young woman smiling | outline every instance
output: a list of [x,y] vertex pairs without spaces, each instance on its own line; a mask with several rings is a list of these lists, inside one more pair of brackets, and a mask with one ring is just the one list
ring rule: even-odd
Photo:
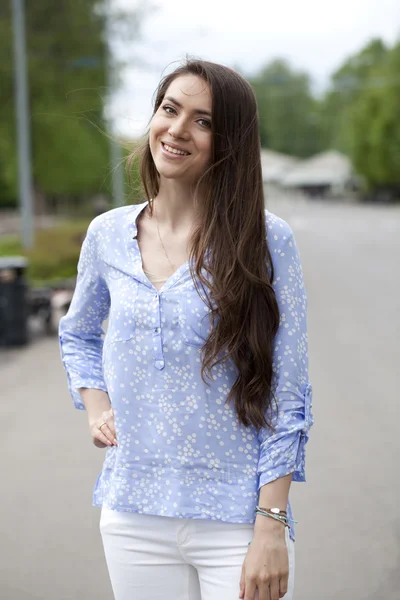
[[[151,123],[141,151],[141,176],[147,200],[139,205],[114,209],[93,220],[82,248],[75,294],[69,311],[60,324],[61,352],[75,406],[87,410],[91,436],[96,446],[107,447],[105,461],[94,490],[94,504],[102,508],[100,524],[107,564],[116,600],[256,600],[292,599],[294,582],[294,524],[289,497],[291,481],[304,481],[305,446],[312,421],[311,388],[308,377],[307,300],[296,242],[288,223],[264,209],[257,108],[251,86],[239,75],[223,65],[191,59],[160,81]],[[104,341],[102,323],[108,317],[109,323]]]

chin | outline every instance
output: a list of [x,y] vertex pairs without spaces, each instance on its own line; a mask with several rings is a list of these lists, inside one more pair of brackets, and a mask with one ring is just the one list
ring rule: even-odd
[[187,169],[182,169],[179,165],[169,164],[161,158],[156,157],[153,158],[156,169],[160,176],[161,177],[167,180],[180,180],[186,184],[192,184],[198,180],[200,176],[197,169],[185,168]]
[[169,180],[180,179],[185,180],[191,177],[189,172],[182,169],[174,165],[165,164],[165,162],[161,160],[155,160],[154,163],[158,173],[162,177]]
[[178,174],[169,173],[159,172],[160,176],[161,177],[165,180],[173,181],[171,180],[180,181],[178,180],[184,181],[184,179],[183,177],[178,175]]
[[178,172],[178,170],[171,168],[166,168],[164,164],[160,166],[155,163],[156,168],[160,176],[166,179],[179,179],[186,176]]

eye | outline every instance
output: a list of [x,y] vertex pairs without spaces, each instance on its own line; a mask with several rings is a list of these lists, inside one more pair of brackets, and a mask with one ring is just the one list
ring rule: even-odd
[[176,114],[176,110],[172,107],[168,105],[163,105],[162,108],[167,114]]
[[211,128],[211,122],[206,119],[199,119],[197,122],[203,127],[207,128]]

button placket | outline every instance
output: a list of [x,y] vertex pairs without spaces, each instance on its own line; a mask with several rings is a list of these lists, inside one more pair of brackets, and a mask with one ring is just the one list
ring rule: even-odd
[[162,370],[164,368],[165,364],[163,353],[162,342],[161,319],[160,300],[160,296],[155,293],[154,297],[156,305],[155,309],[156,315],[156,321],[155,326],[153,329],[153,343],[154,361],[154,365],[158,370]]

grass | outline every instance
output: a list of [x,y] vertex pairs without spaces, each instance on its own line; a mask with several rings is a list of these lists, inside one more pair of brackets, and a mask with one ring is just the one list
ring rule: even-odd
[[76,269],[82,242],[90,220],[81,220],[64,223],[52,228],[36,231],[35,246],[29,250],[23,250],[18,236],[6,236],[0,237],[0,256],[22,255],[28,259],[27,278],[34,287],[43,285],[56,284],[58,281],[76,276]]
[[18,236],[7,235],[7,236],[0,237],[0,256],[8,256],[17,255],[21,254],[20,242]]

